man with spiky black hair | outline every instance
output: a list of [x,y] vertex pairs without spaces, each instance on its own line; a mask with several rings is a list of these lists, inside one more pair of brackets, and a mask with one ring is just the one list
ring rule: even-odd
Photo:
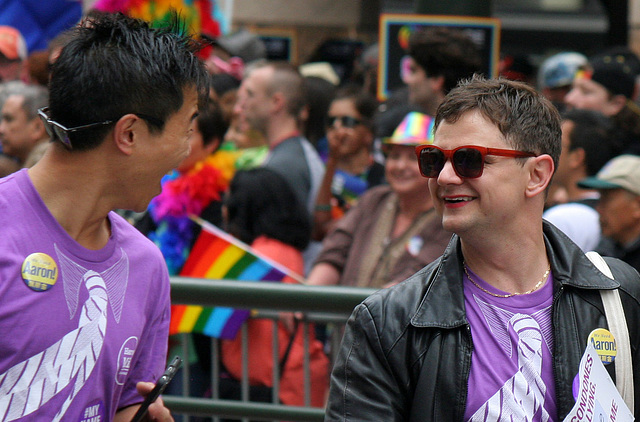
[[[52,67],[49,106],[38,111],[53,142],[36,166],[20,171],[0,181],[0,327],[0,420],[130,420],[165,367],[170,310],[169,279],[164,259],[153,244],[112,210],[121,209],[144,211],[151,198],[161,191],[161,177],[179,164],[190,153],[189,139],[200,101],[205,101],[208,89],[206,68],[195,56],[196,44],[185,34],[177,17],[167,28],[153,29],[146,22],[119,15],[103,15],[80,24]],[[149,418],[158,421],[174,420],[160,399],[149,408]]]

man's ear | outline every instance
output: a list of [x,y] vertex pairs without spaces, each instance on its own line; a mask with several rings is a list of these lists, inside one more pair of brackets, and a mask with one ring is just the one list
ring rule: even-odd
[[434,91],[443,91],[444,88],[445,78],[442,74],[438,76],[433,76],[428,78],[431,80],[431,84]]
[[551,181],[554,171],[554,162],[550,155],[544,154],[539,156],[530,158],[527,166],[529,170],[529,178],[525,193],[527,197],[532,197],[545,192],[547,187]]
[[209,155],[213,153],[213,152],[217,150],[221,143],[221,140],[217,137],[216,137],[207,145],[203,147],[204,151],[206,151],[207,155]]
[[374,134],[372,130],[367,130],[366,132],[365,139],[367,144],[370,149],[371,147],[372,149],[375,138]]
[[117,148],[126,155],[132,155],[139,137],[141,128],[144,123],[141,118],[133,114],[126,114],[119,119],[116,123],[113,130],[113,140]]
[[301,109],[298,117],[299,121],[303,122],[307,122],[309,118],[310,113],[310,109],[308,104],[305,104]]
[[43,139],[48,137],[45,126],[42,120],[38,116],[29,122],[29,126],[32,130],[33,138],[38,140]]
[[572,150],[568,151],[569,157],[569,166],[573,169],[583,166],[586,167],[586,153],[584,148],[579,147]]
[[633,195],[633,198],[631,202],[633,205],[629,206],[629,212],[638,220],[640,220],[640,195],[635,195],[629,192],[629,195]]
[[271,97],[271,101],[273,109],[274,112],[278,112],[283,109],[286,105],[286,99],[283,93],[278,91],[274,93]]
[[607,108],[606,115],[614,115],[618,113],[625,107],[627,102],[627,98],[623,95],[613,95],[610,99],[605,106]]

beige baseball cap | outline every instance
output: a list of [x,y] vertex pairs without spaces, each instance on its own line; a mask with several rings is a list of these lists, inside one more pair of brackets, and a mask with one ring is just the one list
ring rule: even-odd
[[594,176],[583,179],[577,183],[579,187],[590,189],[614,189],[621,188],[640,196],[640,156],[630,155],[622,155],[612,159]]

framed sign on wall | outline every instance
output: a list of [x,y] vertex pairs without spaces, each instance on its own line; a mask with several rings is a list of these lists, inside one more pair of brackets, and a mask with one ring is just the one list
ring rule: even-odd
[[267,51],[267,60],[288,61],[294,64],[296,64],[298,60],[297,47],[297,36],[294,30],[274,28],[257,28],[253,30],[261,39],[264,43]]
[[500,20],[495,18],[456,16],[421,15],[409,14],[381,14],[380,19],[379,49],[380,53],[378,65],[378,85],[377,94],[380,101],[386,100],[392,91],[404,85],[401,77],[403,65],[406,66],[407,51],[409,38],[412,33],[429,27],[440,26],[452,27],[461,31],[471,38],[477,45],[481,54],[484,74],[495,78],[498,74],[500,35]]

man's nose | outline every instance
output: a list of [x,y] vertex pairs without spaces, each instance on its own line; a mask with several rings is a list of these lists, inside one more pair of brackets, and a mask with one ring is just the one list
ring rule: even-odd
[[449,184],[458,184],[462,182],[462,178],[456,173],[452,163],[450,159],[447,159],[444,164],[444,165],[437,178],[438,184],[442,185]]

